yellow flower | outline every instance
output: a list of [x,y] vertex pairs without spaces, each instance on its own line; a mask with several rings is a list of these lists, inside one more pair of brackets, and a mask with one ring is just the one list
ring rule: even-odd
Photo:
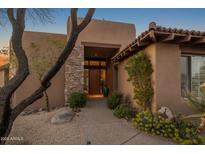
[[203,92],[205,92],[205,83],[204,83],[200,85],[200,90]]
[[199,118],[201,119],[200,128],[201,129],[205,129],[205,117],[201,117],[203,118]]

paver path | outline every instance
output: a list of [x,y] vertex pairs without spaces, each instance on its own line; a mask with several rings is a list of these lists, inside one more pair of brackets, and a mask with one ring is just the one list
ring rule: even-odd
[[[130,123],[123,119],[119,119],[113,116],[112,111],[107,108],[106,104],[104,99],[95,99],[97,100],[88,101],[87,106],[81,110],[73,120],[72,122],[63,124],[56,125],[52,125],[50,122],[51,117],[60,110],[56,110],[49,113],[43,112],[37,113],[32,115],[24,116],[19,116],[15,123],[10,136],[24,136],[24,142],[12,142],[10,141],[6,144],[86,144],[90,142],[92,144],[105,144],[109,145],[118,144],[116,145],[123,144],[176,144],[171,141],[167,139],[162,137],[149,135],[134,129]],[[65,108],[59,109],[64,110]]]

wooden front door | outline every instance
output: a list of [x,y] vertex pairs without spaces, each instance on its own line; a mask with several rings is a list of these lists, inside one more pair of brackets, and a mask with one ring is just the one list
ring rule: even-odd
[[100,69],[90,69],[89,72],[89,92],[91,95],[96,94],[100,94]]

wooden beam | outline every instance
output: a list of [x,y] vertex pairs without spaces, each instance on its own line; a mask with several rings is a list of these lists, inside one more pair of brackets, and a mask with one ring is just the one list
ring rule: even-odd
[[192,35],[188,35],[186,36],[177,42],[180,43],[185,43],[191,41]]
[[137,41],[137,44],[139,47],[144,46],[151,44],[150,42],[142,41]]
[[150,37],[153,42],[156,42],[157,41],[155,35],[154,31],[152,30],[150,33]]
[[203,38],[200,38],[196,41],[192,43],[194,44],[201,44],[205,43],[205,37],[201,37]]
[[161,42],[168,42],[174,40],[175,35],[176,34],[172,33],[166,36],[162,39],[161,38]]
[[[135,45],[133,46],[128,48],[130,49],[128,51],[132,52],[133,51],[138,49],[139,48]],[[138,45],[138,44],[137,43],[137,45]]]

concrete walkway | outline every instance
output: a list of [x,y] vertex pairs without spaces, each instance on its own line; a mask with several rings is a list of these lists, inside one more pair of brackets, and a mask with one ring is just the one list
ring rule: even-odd
[[119,119],[114,116],[111,110],[107,108],[106,103],[104,99],[99,100],[98,98],[97,100],[93,100],[88,103],[86,107],[79,115],[80,116],[79,121],[79,125],[84,136],[85,140],[90,141],[92,145],[93,144],[109,144],[107,145],[114,144],[118,145],[121,144],[174,144],[173,142],[164,138],[156,136],[149,135],[139,131],[134,128],[133,127],[131,123],[123,119]]
[[72,144],[88,144],[86,143],[101,145],[99,144],[108,145],[133,144],[176,144],[171,141],[167,139],[162,137],[149,135],[139,131],[134,128],[130,123],[123,119],[119,119],[113,116],[113,114],[111,110],[107,108],[106,103],[104,99],[96,99],[88,102],[86,107],[82,109],[72,121],[68,123],[56,125],[51,124],[50,119],[60,110],[64,110],[68,108],[64,108],[47,113],[48,112],[41,112],[34,114],[26,116],[19,116],[15,122],[10,136],[18,137],[22,137],[24,138],[23,142],[12,142],[10,141],[6,144]]

